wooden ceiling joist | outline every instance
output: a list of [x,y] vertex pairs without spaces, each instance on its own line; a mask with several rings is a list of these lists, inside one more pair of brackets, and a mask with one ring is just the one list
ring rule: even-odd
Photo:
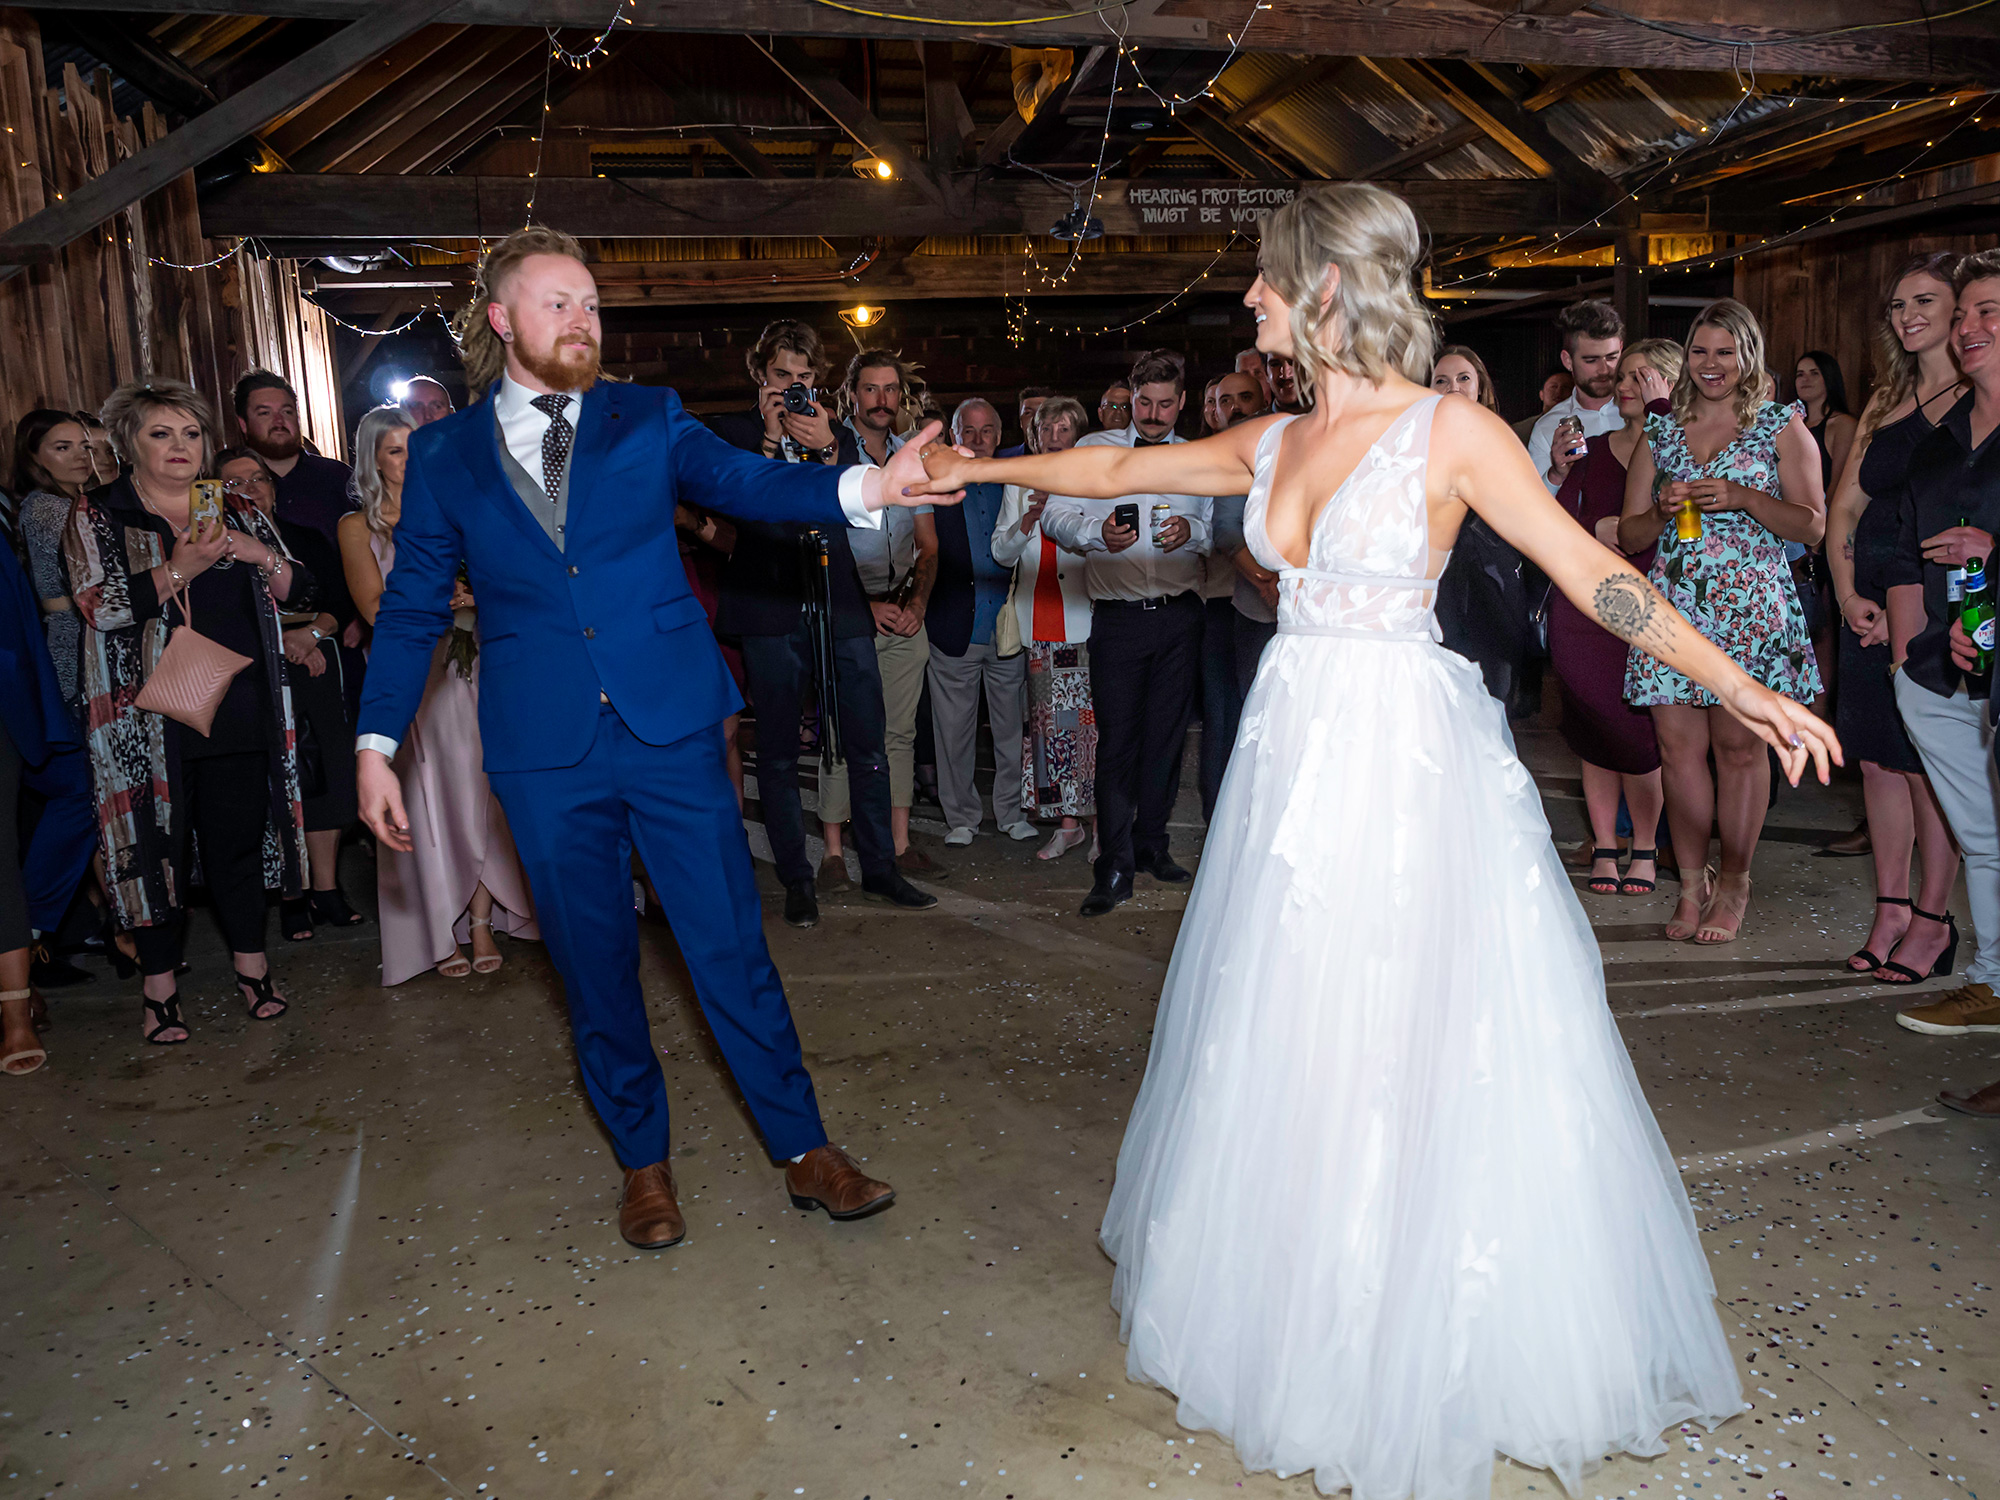
[[888,127],[844,85],[794,41],[784,37],[752,38],[753,44],[862,147],[878,159],[889,163],[899,181],[907,181],[933,203],[945,202],[945,188],[928,167],[913,156],[902,138]]
[[431,66],[394,84],[294,153],[294,169],[305,172],[372,170],[399,145],[443,119],[507,68],[532,53],[538,58],[546,53],[546,44],[511,31],[485,30],[466,33],[463,44]]

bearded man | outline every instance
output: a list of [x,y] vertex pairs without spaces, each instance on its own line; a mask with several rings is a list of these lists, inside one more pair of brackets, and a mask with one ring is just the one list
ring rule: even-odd
[[674,522],[677,501],[750,521],[872,528],[925,477],[920,452],[936,425],[884,465],[781,464],[730,446],[686,413],[672,390],[599,381],[599,291],[574,238],[540,225],[512,233],[490,251],[457,332],[473,405],[411,433],[394,562],[379,609],[356,746],[361,815],[387,846],[408,851],[411,832],[390,758],[418,706],[462,558],[481,615],[480,725],[486,770],[531,883],[543,938],[564,981],[584,1083],[625,1170],[619,1230],[636,1247],[667,1248],[685,1235],[669,1157],[668,1100],[641,993],[630,865],[635,844],[663,903],[707,1019],[797,1207],[851,1219],[885,1208],[895,1195],[828,1141],[790,1011],[763,936],[761,904],[734,789],[726,775],[723,721],[743,707],[680,560]]
[[276,514],[280,520],[307,526],[322,533],[337,550],[339,520],[353,505],[348,488],[352,472],[347,464],[306,451],[296,393],[284,377],[268,370],[252,370],[237,381],[232,399],[245,444],[263,457],[276,479]]

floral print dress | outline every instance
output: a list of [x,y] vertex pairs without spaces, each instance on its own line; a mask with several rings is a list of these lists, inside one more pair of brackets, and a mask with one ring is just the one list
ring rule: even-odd
[[[1698,630],[1755,680],[1796,701],[1808,703],[1823,690],[1807,624],[1786,558],[1786,543],[1745,510],[1704,513],[1700,539],[1681,543],[1673,523],[1664,528],[1649,575],[1651,582]],[[1693,461],[1681,424],[1671,415],[1649,412],[1646,431],[1660,483],[1720,477],[1774,495],[1780,492],[1776,438],[1802,406],[1765,402],[1751,424],[1704,466]],[[1635,706],[1681,705],[1713,708],[1720,702],[1712,693],[1635,647],[1628,655],[1624,697]]]

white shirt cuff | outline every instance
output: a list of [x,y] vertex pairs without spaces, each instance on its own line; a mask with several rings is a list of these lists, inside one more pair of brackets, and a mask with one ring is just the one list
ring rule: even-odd
[[389,758],[393,759],[400,742],[393,738],[376,734],[362,734],[357,737],[355,748],[357,752],[364,750],[374,750]]
[[840,504],[850,527],[880,530],[883,524],[881,511],[869,512],[863,498],[863,487],[865,475],[877,466],[865,464],[847,467],[840,476],[838,494]]

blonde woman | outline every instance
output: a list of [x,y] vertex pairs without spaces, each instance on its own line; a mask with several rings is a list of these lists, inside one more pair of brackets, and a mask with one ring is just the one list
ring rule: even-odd
[[1185,915],[1103,1228],[1132,1376],[1175,1392],[1181,1423],[1230,1436],[1248,1468],[1314,1472],[1321,1491],[1440,1500],[1486,1495],[1496,1454],[1554,1469],[1571,1492],[1608,1452],[1660,1453],[1662,1430],[1688,1420],[1715,1426],[1742,1410],[1742,1391],[1712,1301],[1714,1289],[1681,1182],[1607,1008],[1598,950],[1550,840],[1535,788],[1473,666],[1438,646],[1431,631],[1434,583],[1468,513],[1478,512],[1598,622],[1706,685],[1798,774],[1839,754],[1829,728],[1750,678],[1558,506],[1503,422],[1470,399],[1427,391],[1433,328],[1411,287],[1425,238],[1404,200],[1368,184],[1312,184],[1262,223],[1261,274],[1246,296],[1264,352],[1292,361],[1310,409],[1174,447],[1094,447],[986,463],[934,449],[934,490],[991,479],[1086,498],[1167,490],[1246,495],[1246,544],[1281,577],[1279,631],[1263,658]]
[[[455,629],[437,640],[421,706],[392,763],[399,779],[415,848],[406,853],[378,844],[378,892],[383,986],[398,985],[432,967],[446,979],[493,972],[503,964],[494,933],[538,940],[533,903],[503,812],[483,769],[478,720],[479,670],[470,635],[453,650]],[[360,617],[373,628],[394,556],[411,425],[400,406],[383,405],[365,414],[356,431],[353,489],[361,508],[340,519],[338,531],[347,583]],[[451,599],[454,612],[472,608],[474,600],[461,581]]]
[[[1799,406],[1773,402],[1761,328],[1743,303],[1722,298],[1697,314],[1667,411],[1655,406],[1629,469],[1618,543],[1629,555],[1657,544],[1650,580],[1694,626],[1754,679],[1797,701],[1810,702],[1823,690],[1807,623],[1786,556],[1786,542],[1815,545],[1824,534],[1825,508],[1819,453]],[[1652,710],[1661,754],[1668,820],[1682,875],[1681,897],[1664,936],[1711,945],[1735,941],[1750,902],[1751,864],[1769,804],[1769,760],[1761,743],[1708,687],[1641,649],[1630,654],[1625,699]],[[1706,865],[1712,825],[1721,833],[1720,871]],[[1686,510],[1698,520],[1698,535],[1683,541],[1676,520]]]

